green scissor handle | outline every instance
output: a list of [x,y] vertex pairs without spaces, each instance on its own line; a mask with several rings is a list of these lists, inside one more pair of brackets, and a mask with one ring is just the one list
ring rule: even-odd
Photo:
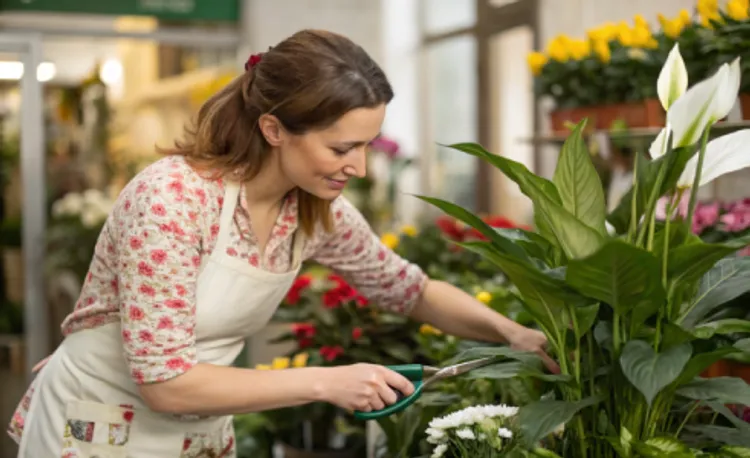
[[424,367],[420,364],[406,364],[402,365],[386,366],[387,368],[396,372],[402,375],[414,383],[414,391],[411,395],[401,397],[393,404],[387,406],[383,409],[369,412],[355,411],[354,416],[360,420],[372,420],[392,415],[405,409],[415,402],[421,394],[423,387]]

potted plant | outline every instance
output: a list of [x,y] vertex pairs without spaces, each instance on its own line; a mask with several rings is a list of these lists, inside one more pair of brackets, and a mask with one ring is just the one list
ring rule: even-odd
[[[661,70],[657,91],[669,122],[652,146],[650,159],[637,154],[632,188],[609,215],[604,208],[604,192],[581,135],[585,122],[578,124],[564,145],[552,181],[534,174],[521,164],[488,152],[475,143],[456,144],[451,147],[485,160],[513,180],[534,204],[536,232],[524,231],[522,236],[489,227],[479,217],[449,202],[429,197],[421,198],[480,231],[489,241],[464,242],[459,245],[479,253],[507,275],[519,291],[525,307],[547,338],[562,373],[546,376],[553,388],[540,399],[520,408],[515,422],[525,449],[535,456],[609,457],[620,456],[746,456],[750,451],[750,427],[724,406],[728,404],[750,405],[750,385],[736,377],[702,378],[698,375],[713,363],[731,354],[750,353],[750,340],[744,339],[723,346],[713,338],[728,333],[750,333],[750,321],[713,319],[711,307],[697,307],[708,298],[716,305],[716,295],[750,290],[750,275],[744,267],[750,260],[734,254],[750,243],[748,236],[707,244],[689,231],[697,201],[697,189],[721,175],[750,166],[750,157],[744,149],[750,140],[750,130],[739,131],[708,141],[711,127],[730,111],[739,89],[739,61],[723,65],[714,75],[686,90],[688,77],[678,46],[674,47]],[[565,424],[562,439],[543,452],[535,452],[541,441]],[[655,210],[659,196],[670,198],[664,222],[656,221]],[[673,210],[685,192],[690,196],[686,218],[675,215]],[[479,348],[461,358],[486,354],[509,354],[506,348]],[[701,420],[706,408],[717,412],[706,421]]]

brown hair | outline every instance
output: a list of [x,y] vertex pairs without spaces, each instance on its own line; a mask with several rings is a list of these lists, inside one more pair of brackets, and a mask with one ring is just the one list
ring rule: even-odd
[[[218,177],[240,170],[240,179],[247,182],[258,174],[269,156],[270,147],[257,126],[261,114],[274,114],[287,130],[298,135],[313,130],[327,128],[348,112],[357,108],[372,108],[391,102],[393,91],[383,71],[362,48],[343,36],[327,31],[303,30],[286,39],[262,55],[261,59],[202,105],[193,124],[186,129],[186,139],[175,142],[174,147],[160,150],[164,154],[181,155],[196,169],[214,171]],[[319,221],[328,232],[333,228],[329,202],[299,189],[299,214],[301,227],[309,236]]]

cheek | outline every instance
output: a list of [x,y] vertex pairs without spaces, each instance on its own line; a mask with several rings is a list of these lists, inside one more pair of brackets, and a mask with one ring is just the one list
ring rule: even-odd
[[316,147],[312,147],[305,145],[297,145],[284,152],[283,157],[284,169],[291,175],[298,177],[314,175],[320,175],[324,176],[333,174],[343,167],[341,158],[327,148]]

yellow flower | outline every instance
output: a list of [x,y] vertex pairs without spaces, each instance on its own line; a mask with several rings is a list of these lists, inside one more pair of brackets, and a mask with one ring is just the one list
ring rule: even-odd
[[611,50],[608,42],[601,40],[597,40],[593,42],[593,48],[594,52],[600,61],[604,63],[609,63],[611,59]]
[[306,367],[309,356],[308,353],[304,352],[306,353],[300,353],[294,356],[292,362],[292,366],[296,368]]
[[548,57],[544,54],[540,52],[533,52],[528,54],[527,58],[527,62],[533,75],[537,76],[541,74],[543,67],[548,63]]
[[654,38],[651,32],[648,28],[636,27],[632,31],[632,39],[633,41],[632,46],[640,48],[654,49],[658,47],[658,43]]
[[408,236],[413,237],[417,235],[418,231],[416,227],[412,225],[403,225],[400,232]]
[[589,40],[570,40],[568,44],[569,46],[569,53],[571,57],[575,60],[580,60],[590,55],[591,51],[591,46]]
[[743,21],[748,19],[748,10],[750,7],[748,0],[729,0],[726,7],[727,14],[733,19],[739,21]]
[[270,370],[272,369],[270,365],[264,364],[257,364],[255,367],[256,370]]
[[647,21],[642,15],[638,14],[634,17],[635,27],[636,28],[649,29],[649,25]]
[[690,14],[687,10],[683,9],[678,16],[673,19],[669,19],[662,14],[659,14],[658,17],[662,30],[667,37],[674,39],[680,36],[685,27],[691,23],[691,19]]
[[701,19],[702,24],[707,27],[712,27],[711,21],[716,21],[720,20],[718,0],[698,0],[696,8]]
[[289,367],[290,363],[290,359],[287,357],[278,357],[273,359],[272,364],[272,369],[276,370],[281,369],[286,369]]
[[559,35],[550,41],[547,48],[547,53],[551,59],[559,62],[563,62],[568,61],[571,57],[569,53],[569,46],[570,38],[564,35]]
[[442,335],[442,331],[428,324],[424,324],[419,327],[419,332],[424,335]]
[[611,22],[608,22],[599,26],[589,30],[587,33],[588,39],[594,42],[601,41],[608,42],[616,38],[618,33],[618,25]]
[[489,292],[485,291],[480,291],[475,297],[477,300],[485,304],[489,304],[492,300],[492,296]]
[[390,233],[385,233],[381,238],[381,243],[382,243],[387,247],[391,249],[394,249],[398,246],[399,242],[399,238],[396,234],[389,232]]

